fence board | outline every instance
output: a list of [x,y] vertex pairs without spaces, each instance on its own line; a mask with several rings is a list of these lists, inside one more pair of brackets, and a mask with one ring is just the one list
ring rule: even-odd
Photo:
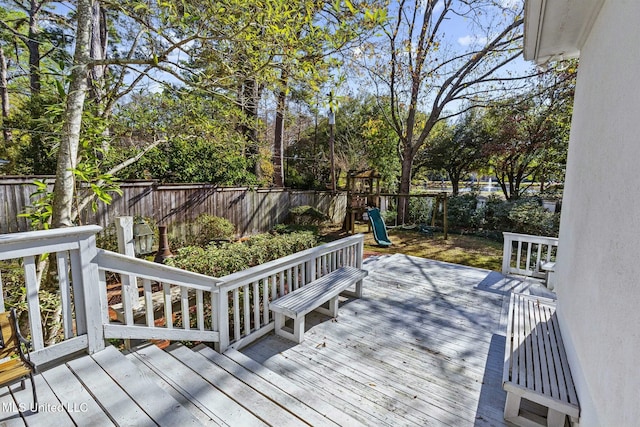
[[[80,224],[97,224],[107,228],[119,216],[139,216],[152,218],[159,224],[167,225],[172,235],[184,237],[189,229],[184,225],[204,213],[226,218],[236,225],[236,230],[240,236],[253,234],[270,230],[277,224],[285,221],[291,207],[305,205],[310,205],[327,214],[335,224],[342,222],[346,211],[346,193],[333,194],[328,192],[279,189],[254,189],[243,187],[220,187],[209,184],[161,184],[151,181],[122,181],[120,187],[123,192],[122,196],[115,195],[112,203],[107,206],[100,204],[96,213],[87,208],[80,219]],[[0,177],[0,234],[30,230],[27,219],[17,217],[30,202],[29,196],[36,188],[30,184],[36,179],[48,179],[52,188],[53,181],[50,176]]]

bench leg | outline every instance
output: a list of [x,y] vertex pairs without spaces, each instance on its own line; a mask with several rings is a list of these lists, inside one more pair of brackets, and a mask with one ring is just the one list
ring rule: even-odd
[[547,427],[565,427],[565,421],[566,415],[563,413],[550,408],[549,407],[547,417]]
[[361,279],[360,281],[356,282],[355,285],[355,290],[354,292],[350,291],[347,290],[342,292],[342,295],[350,297],[361,298],[362,298],[363,294],[363,284]]
[[294,323],[293,334],[283,329],[285,325],[286,319],[285,315],[281,313],[274,312],[274,317],[275,325],[274,330],[276,335],[300,343],[304,340],[305,322],[305,316],[301,316],[300,318],[293,318]]
[[299,343],[303,342],[304,338],[305,326],[305,317],[304,315],[300,317],[295,319],[294,320],[294,332],[293,337],[295,342]]
[[337,296],[328,301],[328,308],[326,308],[321,306],[315,309],[315,311],[333,318],[338,317],[339,297]]
[[356,289],[355,296],[358,298],[362,298],[363,293],[362,288],[362,280],[361,280],[357,282],[356,283]]
[[512,420],[518,417],[519,415],[521,399],[521,396],[517,395],[513,393],[507,392],[507,395],[504,412],[504,416],[505,420]]

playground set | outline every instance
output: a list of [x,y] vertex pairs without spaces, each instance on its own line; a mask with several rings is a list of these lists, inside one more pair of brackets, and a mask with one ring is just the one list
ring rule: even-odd
[[347,174],[347,206],[343,229],[354,234],[356,220],[366,215],[369,222],[369,231],[373,231],[374,239],[379,246],[387,247],[393,245],[387,234],[387,227],[380,212],[382,197],[398,198],[403,197],[433,197],[435,201],[430,228],[425,224],[420,226],[420,230],[431,230],[435,226],[436,214],[441,208],[443,216],[444,239],[447,239],[447,193],[445,192],[404,195],[400,194],[381,194],[380,189],[380,181],[381,177],[378,172],[371,170],[358,171],[350,170]]

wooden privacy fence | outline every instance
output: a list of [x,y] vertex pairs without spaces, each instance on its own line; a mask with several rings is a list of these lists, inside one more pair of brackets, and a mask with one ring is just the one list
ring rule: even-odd
[[[284,189],[253,189],[245,187],[220,187],[210,184],[162,184],[152,181],[122,181],[120,187],[123,192],[122,196],[115,195],[111,205],[100,205],[96,213],[87,208],[80,219],[80,224],[97,224],[107,228],[119,216],[139,216],[152,218],[159,224],[167,225],[172,234],[184,237],[186,230],[185,224],[202,214],[208,214],[228,219],[235,225],[238,235],[248,235],[269,230],[277,224],[285,221],[289,211],[293,207],[305,205],[313,206],[329,216],[332,222],[339,223],[344,219],[346,204],[346,194],[315,191],[303,191]],[[36,179],[46,180],[53,186],[53,177],[0,177],[0,233],[10,233],[30,230],[27,219],[17,217],[31,202],[29,197],[36,189],[31,183]]]

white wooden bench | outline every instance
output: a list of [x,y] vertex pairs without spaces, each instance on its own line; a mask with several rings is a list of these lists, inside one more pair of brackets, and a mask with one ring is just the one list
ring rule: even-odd
[[[342,267],[297,289],[270,303],[269,308],[274,312],[275,328],[275,334],[300,343],[304,340],[305,320],[305,315],[314,310],[319,311],[332,317],[336,317],[338,313],[338,296],[355,283],[356,289],[354,295],[359,298],[362,296],[362,280],[367,276],[368,272],[354,267]],[[294,320],[293,334],[284,329],[286,317]],[[320,306],[328,302],[328,309]]]
[[[561,337],[553,300],[536,296],[513,293],[511,297],[507,330],[503,379],[503,387],[507,393],[504,415],[505,420],[521,426],[553,426],[564,427],[567,414],[577,423],[579,416],[580,408]],[[521,409],[521,402],[523,398],[547,408],[546,418]]]

